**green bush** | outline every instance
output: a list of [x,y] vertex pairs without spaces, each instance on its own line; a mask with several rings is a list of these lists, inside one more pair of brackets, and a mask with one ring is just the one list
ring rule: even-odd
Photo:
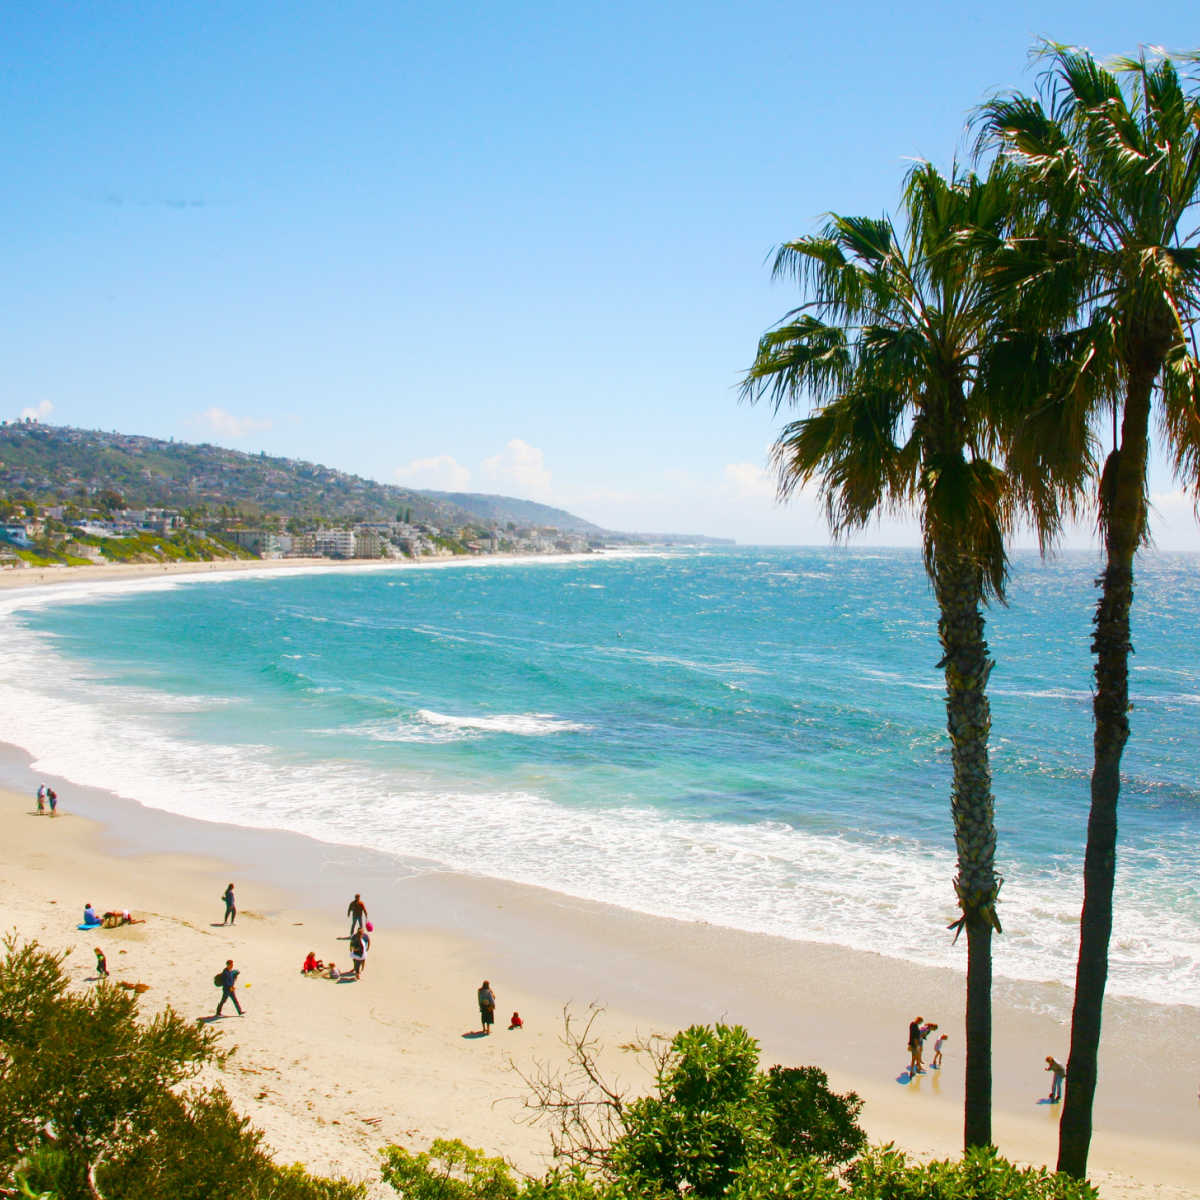
[[816,1067],[758,1069],[758,1043],[741,1026],[694,1026],[675,1036],[657,1077],[657,1094],[634,1101],[623,1113],[624,1133],[612,1146],[611,1164],[617,1176],[638,1179],[667,1194],[712,1197],[725,1195],[745,1171],[761,1166],[787,1170],[789,1164],[812,1158],[831,1164],[847,1160],[863,1146],[866,1137],[856,1123],[863,1102],[854,1094],[840,1095],[829,1090],[825,1073]]
[[10,935],[0,962],[0,1188],[47,1193],[61,1200],[173,1200],[355,1200],[365,1189],[342,1181],[315,1179],[300,1168],[277,1167],[261,1145],[261,1135],[235,1113],[223,1089],[188,1086],[201,1067],[223,1061],[215,1034],[167,1009],[142,1022],[135,994],[105,982],[83,993],[69,992],[61,956],[49,953],[33,942],[21,945]]
[[458,1140],[436,1139],[428,1152],[413,1154],[398,1146],[389,1146],[383,1152],[382,1178],[408,1200],[514,1200],[519,1191],[504,1159],[488,1157]]
[[1089,1183],[1040,1168],[1020,1168],[1001,1158],[993,1148],[969,1150],[960,1160],[946,1160],[923,1164],[909,1163],[904,1154],[889,1146],[869,1151],[851,1165],[847,1172],[846,1182],[854,1200],[1098,1200],[1098,1194]]

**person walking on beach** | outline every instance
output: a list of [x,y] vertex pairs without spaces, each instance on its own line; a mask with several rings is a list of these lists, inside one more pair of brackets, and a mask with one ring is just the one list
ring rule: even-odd
[[356,893],[353,899],[348,906],[347,913],[351,920],[350,931],[350,936],[353,936],[356,930],[361,928],[365,922],[367,915],[367,909],[361,898],[360,894]]
[[233,960],[227,960],[224,970],[220,972],[215,981],[222,987],[222,995],[217,1005],[215,1015],[220,1018],[225,1001],[231,1000],[239,1016],[243,1016],[243,1011],[238,1000],[235,989],[237,980],[240,972],[234,968]]
[[234,884],[231,880],[222,896],[225,906],[225,913],[222,924],[231,924],[236,923],[236,918],[237,912],[234,888]]
[[496,999],[494,993],[490,987],[489,981],[485,979],[478,990],[477,998],[481,1019],[482,1032],[489,1035],[491,1027],[494,1022]]
[[40,784],[37,790],[36,797],[36,807],[38,815],[44,815],[45,810],[46,784]]
[[95,947],[94,952],[96,956],[96,964],[97,975],[102,979],[107,979],[109,974],[105,955],[100,947]]
[[1045,1071],[1052,1072],[1051,1090],[1048,1099],[1050,1103],[1056,1103],[1061,1101],[1064,1082],[1066,1075],[1066,1068],[1051,1056],[1047,1054]]
[[51,818],[56,816],[58,796],[52,787],[47,789],[46,796],[49,806]]

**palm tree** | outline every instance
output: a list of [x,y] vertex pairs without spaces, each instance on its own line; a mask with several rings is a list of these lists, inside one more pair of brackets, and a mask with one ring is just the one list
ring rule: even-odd
[[1082,445],[1081,426],[1099,427],[1111,419],[1113,445],[1098,481],[1098,512],[1105,557],[1092,641],[1095,664],[1093,773],[1084,870],[1084,892],[1066,1095],[1060,1126],[1059,1170],[1083,1178],[1088,1158],[1112,915],[1121,755],[1129,735],[1128,665],[1135,554],[1147,538],[1149,428],[1155,399],[1178,474],[1195,488],[1200,467],[1200,379],[1193,328],[1200,295],[1200,261],[1195,230],[1187,230],[1200,198],[1200,97],[1186,92],[1175,63],[1167,56],[1119,60],[1105,69],[1088,52],[1047,43],[1048,66],[1036,98],[1016,94],[983,106],[981,146],[996,145],[1023,174],[1025,196],[1036,205],[1036,223],[1025,236],[1010,240],[996,276],[1026,327],[1047,331],[1060,355],[1059,386],[1049,397],[1075,441]]
[[865,526],[883,511],[916,510],[921,523],[925,564],[937,601],[953,774],[951,802],[958,858],[954,886],[961,915],[952,927],[967,933],[965,1145],[983,1146],[991,1143],[991,935],[1001,927],[995,908],[1001,884],[994,861],[996,839],[988,751],[990,712],[986,689],[992,663],[984,636],[983,608],[990,598],[1002,598],[1008,568],[1003,535],[1014,513],[1007,474],[990,461],[993,395],[986,367],[1000,319],[989,290],[980,240],[963,236],[971,226],[999,234],[1011,218],[1013,173],[1006,166],[995,166],[986,179],[954,172],[948,179],[924,163],[909,172],[904,191],[905,228],[898,232],[891,220],[832,216],[822,234],[788,243],[777,251],[773,275],[795,277],[809,299],[761,338],[756,359],[742,383],[743,399],[769,399],[777,410],[811,396],[816,410],[784,427],[772,450],[782,499],[811,479],[818,478],[831,528],[839,535]]

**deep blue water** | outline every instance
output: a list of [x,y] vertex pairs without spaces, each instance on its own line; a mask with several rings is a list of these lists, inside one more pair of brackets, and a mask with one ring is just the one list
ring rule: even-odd
[[[954,914],[948,749],[933,602],[915,551],[735,549],[712,552],[251,577],[88,590],[41,605],[8,597],[0,704],[11,739],[32,749],[44,769],[111,788],[150,805],[239,824],[284,827],[462,870],[542,885],[651,912],[869,948],[934,963],[960,960],[944,929]],[[994,770],[1005,934],[996,950],[999,975],[1072,981],[1091,750],[1089,639],[1096,561],[1069,554],[1050,564],[1018,556],[1007,607],[989,615]],[[1200,1005],[1200,662],[1200,558],[1154,555],[1140,563],[1135,622],[1133,737],[1126,754],[1112,991]]]

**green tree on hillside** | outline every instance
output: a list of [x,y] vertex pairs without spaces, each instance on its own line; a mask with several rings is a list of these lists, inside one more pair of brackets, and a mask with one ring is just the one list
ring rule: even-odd
[[816,411],[784,427],[772,450],[782,498],[812,479],[818,479],[830,524],[837,535],[864,527],[884,511],[915,511],[921,523],[925,566],[937,601],[953,776],[951,798],[958,868],[954,886],[967,939],[965,1145],[986,1147],[991,1141],[991,935],[1001,928],[996,909],[1001,880],[995,868],[996,837],[988,751],[990,712],[986,689],[992,663],[984,636],[984,607],[991,598],[1002,599],[1007,570],[1004,536],[1016,512],[1013,482],[992,460],[995,411],[1004,403],[993,384],[992,366],[1004,332],[1004,315],[993,302],[981,241],[963,235],[971,227],[1003,233],[1015,212],[1014,172],[1001,164],[985,178],[956,173],[948,178],[926,163],[911,170],[904,191],[904,227],[898,231],[890,219],[832,216],[823,233],[785,244],[777,253],[773,274],[798,280],[806,302],[763,336],[741,392],[750,402],[768,398],[778,409],[812,400]]
[[[1009,448],[1012,456],[1034,462],[1047,442],[1083,447],[1091,434],[1112,420],[1112,446],[1098,480],[1098,515],[1105,559],[1094,623],[1094,759],[1084,873],[1084,895],[1067,1086],[1060,1131],[1059,1168],[1081,1177],[1087,1168],[1111,927],[1121,760],[1129,732],[1128,666],[1135,555],[1148,536],[1147,469],[1154,408],[1178,473],[1195,495],[1200,474],[1200,379],[1194,327],[1200,303],[1200,256],[1195,225],[1200,191],[1200,93],[1186,87],[1170,57],[1122,59],[1106,69],[1086,51],[1046,44],[1047,68],[1038,95],[998,98],[982,108],[983,146],[997,146],[1022,171],[1022,188],[1037,207],[1036,221],[1024,236],[1005,243],[996,276],[1023,327],[1044,332],[1052,386]],[[1075,484],[1082,490],[1090,476],[1088,457],[1079,455]]]

